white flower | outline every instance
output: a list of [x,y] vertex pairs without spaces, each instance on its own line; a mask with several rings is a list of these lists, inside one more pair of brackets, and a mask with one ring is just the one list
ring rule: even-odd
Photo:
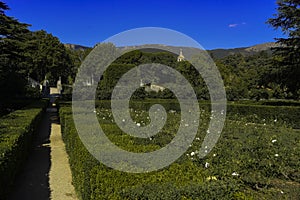
[[135,124],[139,127],[142,125],[139,123]]
[[284,192],[282,191],[279,192],[282,194],[284,194]]
[[122,119],[122,122],[125,122],[125,119]]
[[103,117],[103,121],[105,118],[106,117]]
[[185,127],[189,126],[189,124],[185,124]]
[[198,137],[194,138],[197,140],[200,140],[200,138]]
[[233,171],[232,176],[238,176],[240,175],[236,172],[234,172]]
[[278,140],[274,139],[270,142],[274,143],[277,142],[277,141]]
[[150,140],[152,140],[151,136],[149,139]]
[[191,152],[191,156],[194,156],[195,154],[195,152]]
[[265,126],[266,124],[267,123],[262,124]]
[[208,168],[210,165],[207,161],[204,166],[206,167],[204,168]]
[[96,110],[92,111],[95,113],[96,113]]
[[210,176],[205,179],[207,180],[216,180],[218,179],[214,176]]
[[280,154],[275,154],[275,157],[278,157],[279,155]]
[[275,119],[274,122],[277,122],[277,119]]
[[217,156],[215,155],[217,154],[213,154],[213,157]]

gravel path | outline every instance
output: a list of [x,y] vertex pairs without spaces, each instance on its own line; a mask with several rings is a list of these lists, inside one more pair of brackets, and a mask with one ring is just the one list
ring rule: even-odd
[[65,145],[62,140],[61,133],[61,128],[59,124],[52,124],[51,129],[50,139],[51,143],[50,142],[51,150],[51,166],[49,176],[50,180],[49,180],[51,191],[51,199],[56,200],[72,200],[77,199],[74,188],[72,184],[72,177],[70,167],[69,168],[68,156],[65,149]]
[[[67,155],[64,144],[61,137],[61,131],[56,107],[49,107],[43,117],[33,142],[33,147],[25,164],[21,172],[17,176],[11,193],[8,199],[11,200],[50,200],[48,199],[57,200],[72,200],[77,199],[75,191],[72,182],[72,178]],[[53,101],[52,97],[49,101]]]

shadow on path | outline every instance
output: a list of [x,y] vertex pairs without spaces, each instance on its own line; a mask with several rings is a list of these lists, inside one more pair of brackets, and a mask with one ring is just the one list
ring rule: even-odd
[[50,155],[51,149],[49,144],[50,140],[51,124],[54,123],[59,124],[57,113],[57,109],[54,107],[49,107],[46,112],[43,116],[39,126],[36,134],[33,140],[33,145],[26,162],[23,167],[20,173],[18,174],[12,189],[12,191],[8,198],[10,200],[45,200],[50,199],[49,176],[49,172],[51,164],[51,159]]

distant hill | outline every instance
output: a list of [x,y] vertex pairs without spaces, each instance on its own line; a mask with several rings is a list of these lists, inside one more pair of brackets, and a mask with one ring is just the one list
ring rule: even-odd
[[[140,51],[147,52],[153,52],[151,53],[159,52],[163,52],[167,51],[172,52],[176,52],[176,55],[178,55],[180,51],[180,49],[182,49],[184,56],[189,56],[195,54],[195,52],[199,51],[199,49],[191,47],[172,46],[157,44],[149,44],[151,45],[145,44],[147,45],[129,46],[123,47],[119,47],[117,48],[123,50],[127,51],[126,50],[130,51],[130,49],[136,48],[143,49]],[[163,49],[165,50],[160,50]]]
[[83,45],[72,44],[66,43],[68,44],[64,44],[65,47],[70,49],[73,50],[84,50],[89,48],[91,47],[81,46]]
[[[231,55],[241,53],[239,54],[246,55],[252,55],[257,53],[261,51],[267,51],[271,53],[271,48],[277,47],[279,46],[277,43],[273,42],[267,42],[269,43],[265,43],[252,46],[248,47],[243,47],[227,49],[219,49],[207,50],[207,51],[212,57],[217,58],[222,58]],[[146,45],[130,46],[118,47],[118,49],[127,50],[129,51],[134,48],[138,47],[144,49],[141,51],[148,52],[160,52],[164,50],[155,49],[154,47],[164,47],[164,49],[173,50],[178,51],[179,54],[179,49],[182,49],[184,55],[189,55],[195,52],[196,48],[190,47],[184,47],[160,45],[156,45]],[[74,50],[84,50],[90,48],[85,46],[74,44],[63,44],[68,48]]]
[[250,51],[254,52],[258,52],[261,51],[268,50],[275,47],[279,47],[280,45],[274,42],[267,42],[269,43],[265,43],[252,46],[245,49],[247,51],[252,52]]
[[278,47],[280,45],[274,42],[267,42],[269,43],[265,43],[256,45],[249,47],[244,47],[228,49],[218,49],[208,50],[209,54],[210,52],[212,56],[216,58],[222,58],[231,55],[239,53],[243,55],[252,55],[257,53],[261,51],[266,51],[271,53],[271,48]]
[[[271,53],[271,48],[280,46],[277,43],[273,42],[267,42],[269,43],[265,43],[252,46],[248,47],[244,47],[228,49],[219,49],[207,50],[207,51],[212,57],[217,58],[222,58],[231,55],[241,53],[239,54],[246,55],[252,55],[257,53],[261,51],[266,51]],[[133,46],[119,47],[117,48],[125,50],[129,50],[136,47],[143,48],[144,53],[145,52],[158,52],[163,50],[155,49],[152,46],[163,47],[166,49],[178,51],[179,54],[179,49],[182,49],[184,55],[190,55],[194,53],[196,49],[197,48],[189,47],[184,47],[160,45],[140,45],[138,46]]]

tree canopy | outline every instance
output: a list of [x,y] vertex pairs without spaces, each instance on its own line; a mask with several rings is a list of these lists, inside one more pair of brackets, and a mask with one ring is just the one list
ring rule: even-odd
[[6,15],[6,11],[10,8],[6,4],[0,1],[0,47],[1,51],[0,58],[0,91],[2,99],[10,99],[26,95],[28,77],[34,78],[36,80],[41,83],[46,76],[53,86],[61,76],[65,83],[70,79],[74,79],[74,75],[75,61],[73,53],[66,49],[64,45],[57,38],[43,30],[33,32],[28,29],[29,24],[19,22],[17,19]]
[[276,29],[281,29],[283,33],[288,37],[286,38],[277,38],[277,42],[282,45],[275,49],[274,55],[274,59],[275,63],[279,69],[276,71],[274,79],[281,83],[283,88],[289,92],[295,98],[299,98],[300,94],[300,36],[300,0],[280,0],[276,2],[278,5],[277,12],[274,16],[274,18],[269,19],[267,22]]
[[[213,58],[223,78],[228,100],[250,99],[289,98],[300,99],[300,69],[299,65],[300,61],[300,31],[299,27],[300,21],[300,4],[299,0],[279,0],[278,5],[277,12],[274,17],[268,20],[268,23],[276,29],[280,29],[286,34],[287,38],[278,38],[277,41],[280,45],[271,55],[268,51],[263,51],[250,55],[246,55],[242,54],[237,50],[221,58]],[[7,16],[5,12],[10,8],[6,4],[0,1],[0,91],[1,95],[0,100],[4,98],[8,99],[26,95],[27,89],[27,78],[30,77],[41,83],[45,77],[49,80],[51,85],[54,85],[60,76],[63,83],[69,84],[73,84],[78,69],[84,59],[90,52],[92,48],[77,50],[72,50],[60,42],[58,38],[50,34],[43,30],[35,31],[31,31],[27,28],[31,25],[19,21],[13,17]],[[141,64],[150,63],[159,63],[172,67],[182,74],[192,85],[199,99],[209,99],[208,91],[205,83],[195,68],[188,61],[177,62],[174,54],[166,52],[133,51],[125,54],[116,60],[107,70],[104,74],[98,86],[98,98],[103,99],[109,98],[114,86],[122,75],[132,68]],[[168,90],[158,93],[147,94],[143,89],[139,89],[135,94],[135,98],[155,97],[156,98],[174,98],[174,95]]]

